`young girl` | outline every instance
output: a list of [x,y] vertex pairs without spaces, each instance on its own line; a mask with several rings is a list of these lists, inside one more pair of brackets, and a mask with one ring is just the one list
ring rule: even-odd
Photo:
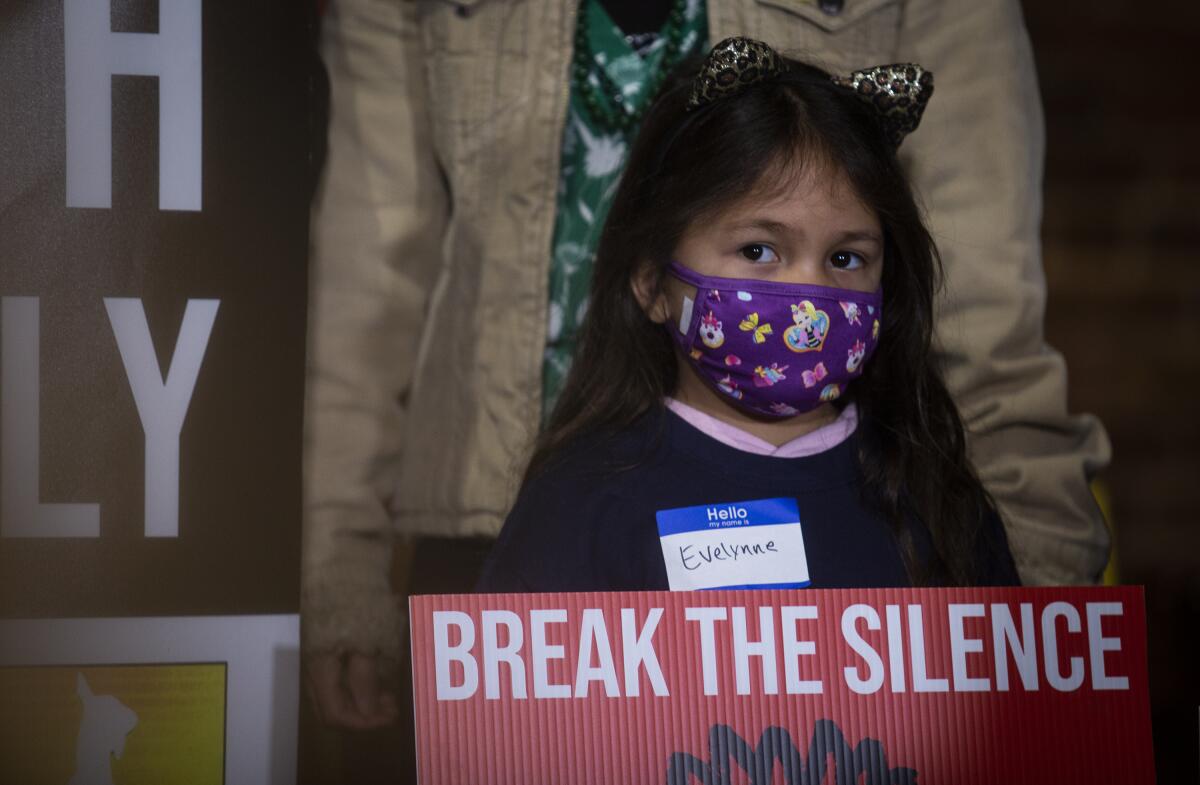
[[818,68],[781,58],[762,43],[732,38],[715,47],[695,78],[673,79],[651,108],[633,149],[598,247],[588,318],[566,387],[525,473],[523,485],[479,584],[483,592],[1010,584],[1018,581],[999,518],[967,459],[962,423],[931,357],[934,297],[941,266],[895,154],[897,145],[915,126],[933,85],[917,66],[886,66],[835,79]]

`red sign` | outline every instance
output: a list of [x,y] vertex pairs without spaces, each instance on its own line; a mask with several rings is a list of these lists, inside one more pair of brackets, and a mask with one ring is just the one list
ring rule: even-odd
[[543,784],[662,785],[873,783],[1154,783],[1149,716],[1143,595],[1140,587],[1109,588],[812,590],[422,596],[410,599],[419,778],[423,785]]

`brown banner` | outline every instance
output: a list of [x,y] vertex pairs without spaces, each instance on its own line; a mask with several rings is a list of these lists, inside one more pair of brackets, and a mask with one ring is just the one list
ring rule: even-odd
[[0,10],[0,246],[0,617],[118,616],[294,612],[298,606],[301,437],[306,289],[307,214],[313,176],[312,99],[320,85],[311,43],[314,16],[295,3],[222,3],[197,0],[68,0],[58,4],[26,0]]

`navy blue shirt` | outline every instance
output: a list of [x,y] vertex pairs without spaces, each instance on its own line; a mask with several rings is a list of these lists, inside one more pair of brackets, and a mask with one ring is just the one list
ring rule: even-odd
[[[584,438],[569,447],[523,487],[486,564],[476,590],[487,592],[665,590],[669,588],[655,514],[661,510],[783,497],[797,499],[812,588],[895,587],[912,585],[893,526],[874,508],[857,464],[858,432],[826,452],[794,459],[746,453],[713,439],[664,408],[647,413],[619,434]],[[1020,584],[999,519],[990,514],[976,556],[984,586]],[[910,523],[918,564],[934,558],[931,540],[923,524]]]

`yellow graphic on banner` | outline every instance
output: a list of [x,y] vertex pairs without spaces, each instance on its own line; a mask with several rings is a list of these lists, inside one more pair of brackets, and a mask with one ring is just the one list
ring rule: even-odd
[[226,685],[225,663],[101,666],[0,667],[0,781],[34,785],[220,785],[224,778],[224,748]]

